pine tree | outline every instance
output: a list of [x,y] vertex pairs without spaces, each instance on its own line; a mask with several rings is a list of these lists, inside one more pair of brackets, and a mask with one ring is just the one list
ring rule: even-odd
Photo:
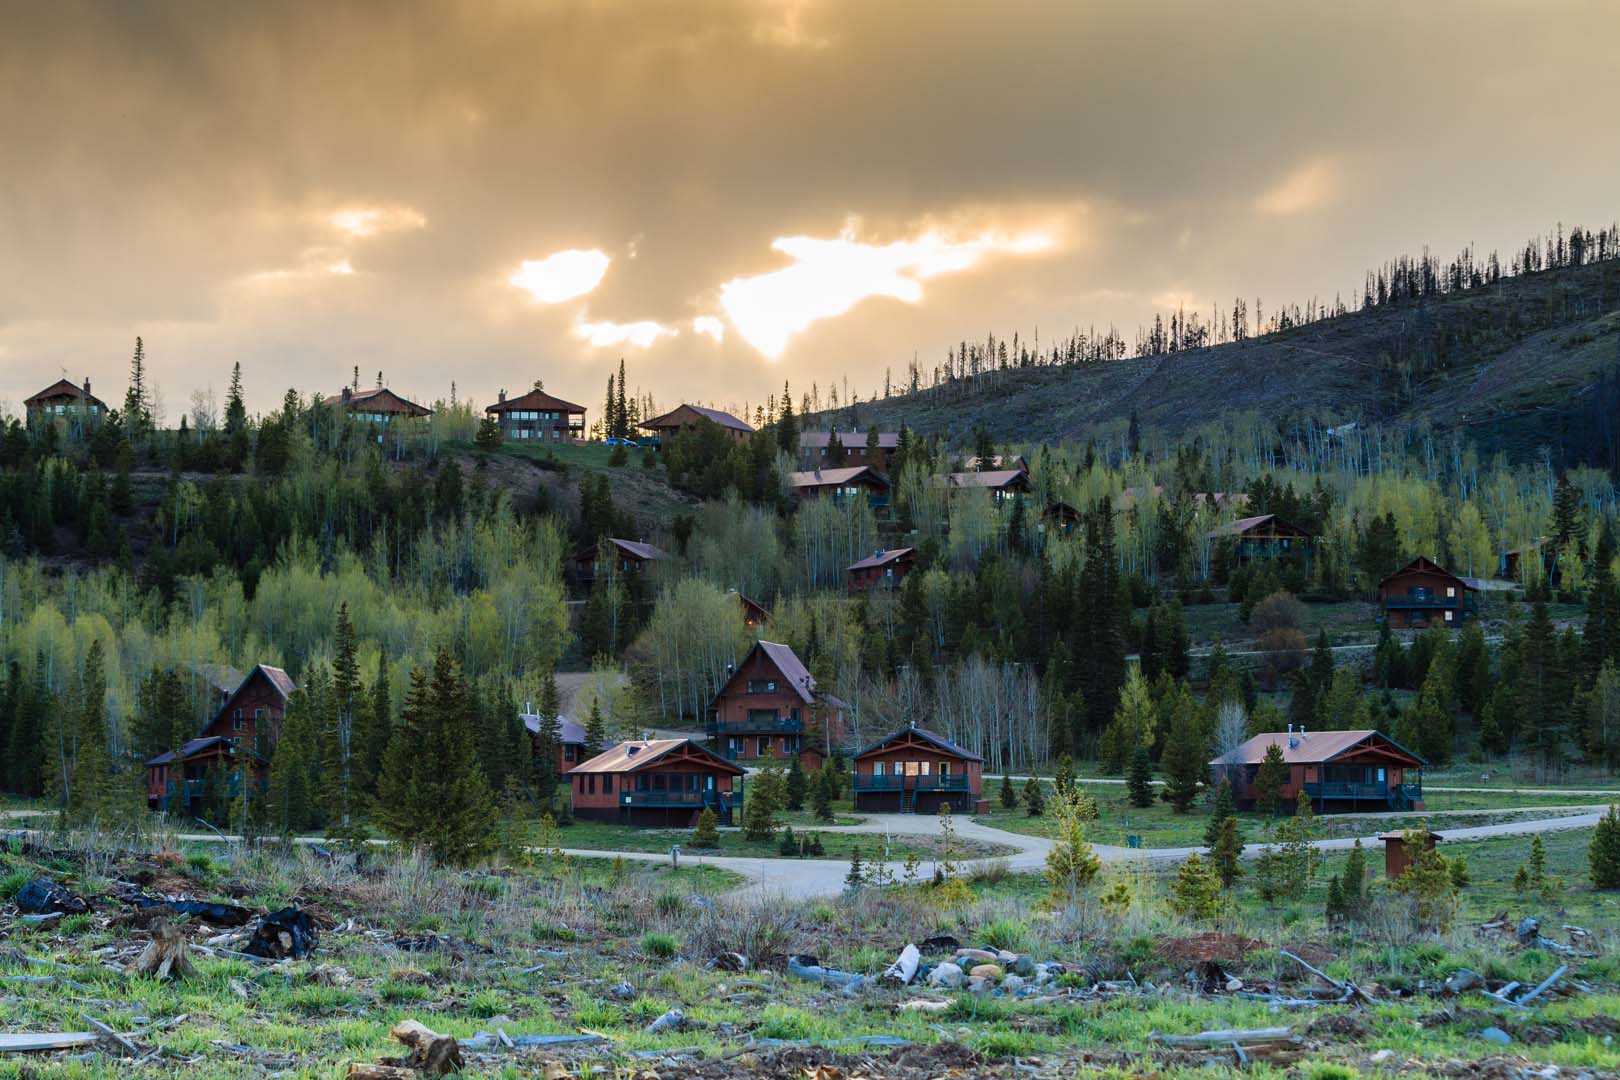
[[1208,749],[1194,710],[1189,703],[1178,708],[1166,742],[1161,764],[1165,777],[1165,784],[1161,794],[1164,800],[1171,803],[1176,814],[1187,814],[1208,779]]
[[1340,887],[1343,898],[1344,914],[1351,919],[1359,917],[1367,891],[1368,875],[1365,853],[1359,838],[1357,838],[1348,857],[1340,879]]
[[358,749],[367,743],[363,716],[364,704],[357,660],[357,636],[345,602],[340,602],[334,629],[331,708],[323,736],[324,778],[328,787],[325,793],[328,820],[340,836],[349,837],[355,825],[356,791],[367,789],[367,777],[357,774]]
[[1152,766],[1146,746],[1138,745],[1131,756],[1129,772],[1127,778],[1127,787],[1131,804],[1139,808],[1145,808],[1153,805],[1154,797],[1152,781]]
[[1044,797],[1041,784],[1036,777],[1030,776],[1025,783],[1023,791],[1023,800],[1028,817],[1041,817],[1044,812]]
[[1529,855],[1526,864],[1528,886],[1536,896],[1545,897],[1547,887],[1545,846],[1540,835],[1536,834],[1532,836]]
[[1183,863],[1171,885],[1171,907],[1187,918],[1201,920],[1215,918],[1224,906],[1219,878],[1196,852]]
[[1221,825],[1217,839],[1210,852],[1211,861],[1224,889],[1230,890],[1242,872],[1241,859],[1244,845],[1239,833],[1238,822],[1235,816],[1228,816]]
[[1100,872],[1101,862],[1085,838],[1084,813],[1077,807],[1073,791],[1067,796],[1060,796],[1056,803],[1058,836],[1046,858],[1046,873],[1051,901],[1060,906],[1071,907],[1078,902],[1081,891],[1090,886]]
[[502,434],[499,421],[495,414],[486,413],[480,422],[474,438],[475,447],[486,455],[500,448],[502,441]]
[[124,403],[123,416],[124,431],[129,440],[137,446],[143,445],[150,436],[152,423],[150,402],[144,376],[144,345],[141,337],[137,336],[131,363],[130,376]]
[[581,753],[582,761],[598,756],[606,747],[605,721],[601,711],[599,702],[593,697],[585,728],[585,738]]
[[392,712],[389,657],[386,648],[380,652],[376,674],[370,690],[363,741],[361,745],[361,760],[360,773],[364,778],[363,790],[372,791],[383,765],[383,760],[392,732]]
[[802,811],[808,790],[808,782],[797,754],[791,758],[786,777],[786,809],[796,812]]
[[1066,752],[1058,758],[1054,781],[1054,789],[1059,798],[1069,798],[1074,792],[1074,772],[1072,760]]
[[1597,824],[1589,848],[1588,856],[1593,887],[1602,890],[1620,889],[1620,806],[1611,805],[1607,813]]
[[757,780],[754,789],[749,792],[744,802],[741,824],[741,828],[745,839],[752,841],[769,840],[774,834],[776,826],[775,815],[776,808],[771,799],[769,791],[759,792]]
[[329,681],[323,669],[318,669],[305,678],[305,685],[290,695],[283,716],[280,735],[271,764],[267,819],[270,827],[283,836],[289,836],[320,825],[319,793],[320,777],[320,718],[329,689]]
[[1229,778],[1223,775],[1221,781],[1217,786],[1213,809],[1203,839],[1205,848],[1213,848],[1218,840],[1222,826],[1227,818],[1235,818],[1236,813],[1234,792]]
[[718,820],[714,811],[706,806],[698,815],[697,822],[690,843],[691,847],[698,849],[713,849],[720,847],[720,835],[718,831]]
[[849,869],[844,880],[846,887],[853,890],[859,890],[866,882],[866,870],[863,864],[859,844],[852,846],[850,865]]
[[1563,741],[1565,721],[1565,679],[1553,625],[1546,604],[1539,601],[1534,607],[1523,638],[1520,663],[1523,672],[1518,688],[1521,723],[1527,728],[1542,779],[1546,780],[1561,772],[1565,762]]
[[67,782],[63,789],[64,807],[71,822],[83,824],[93,821],[106,810],[111,764],[106,717],[106,700],[105,655],[101,640],[93,640],[86,654],[78,709],[73,724]]
[[1288,779],[1288,769],[1282,747],[1274,742],[1268,746],[1258,771],[1255,785],[1257,807],[1264,812],[1274,814],[1279,806],[1282,790]]
[[1018,806],[1018,796],[1011,779],[1010,774],[1004,773],[1001,782],[999,793],[1000,804],[1003,809],[1012,810]]
[[824,765],[817,772],[810,784],[810,796],[813,814],[816,820],[828,823],[835,821],[834,805],[838,792],[838,783],[829,763]]

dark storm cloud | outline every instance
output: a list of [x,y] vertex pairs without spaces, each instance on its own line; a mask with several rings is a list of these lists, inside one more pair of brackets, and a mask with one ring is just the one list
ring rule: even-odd
[[[143,332],[171,408],[242,360],[257,409],[271,406],[288,381],[306,391],[338,385],[355,363],[425,397],[446,393],[451,378],[476,399],[543,375],[549,388],[592,402],[618,354],[660,399],[758,400],[782,383],[851,377],[863,392],[919,349],[931,363],[958,337],[1114,321],[1128,328],[1166,302],[1226,303],[1234,293],[1296,300],[1354,287],[1362,265],[1420,244],[1508,246],[1553,221],[1612,219],[1620,153],[1608,130],[1620,76],[1585,46],[1614,38],[1620,19],[1610,4],[1175,4],[803,2],[532,3],[11,4],[0,42],[0,244],[0,395],[16,403],[61,366],[120,387],[130,339]],[[987,254],[969,269],[924,280],[918,303],[875,297],[810,326],[772,363],[729,329],[723,345],[690,331],[695,315],[718,315],[721,284],[787,264],[769,245],[779,236],[835,237],[854,214],[861,242],[909,241],[937,222],[967,239],[979,229],[1054,221],[1054,247],[1040,255]],[[614,260],[598,289],[575,301],[540,307],[505,282],[521,262],[568,248],[599,249]],[[573,330],[579,322],[654,321],[680,331],[647,349],[589,347]],[[385,211],[382,225],[363,237],[333,226],[343,209]]]

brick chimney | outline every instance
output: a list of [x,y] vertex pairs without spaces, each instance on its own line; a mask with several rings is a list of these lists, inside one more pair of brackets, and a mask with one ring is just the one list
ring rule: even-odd
[[346,404],[352,400],[353,394],[352,387],[346,386],[342,389],[341,400]]
[[498,391],[498,403],[505,403],[507,396],[506,390],[503,388]]
[[86,396],[91,395],[91,383],[88,376],[83,379],[83,390]]

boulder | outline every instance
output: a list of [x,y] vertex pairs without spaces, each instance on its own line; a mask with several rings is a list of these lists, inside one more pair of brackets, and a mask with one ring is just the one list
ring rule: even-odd
[[998,954],[989,950],[964,948],[957,951],[955,959],[958,963],[979,964],[988,964],[998,962]]
[[1010,971],[1022,977],[1027,978],[1035,976],[1037,971],[1037,965],[1028,954],[1014,957],[1010,965],[1003,965]]
[[1498,1045],[1507,1046],[1513,1043],[1512,1036],[1502,1029],[1495,1026],[1490,1026],[1479,1032],[1479,1037],[1484,1040]]
[[960,989],[967,979],[961,967],[954,963],[948,962],[943,962],[930,971],[927,977],[928,986],[943,987],[949,989]]
[[1001,980],[1000,988],[1004,991],[1010,994],[1014,994],[1024,989],[1026,985],[1025,979],[1017,974],[1008,974]]
[[980,963],[969,970],[970,977],[982,978],[994,981],[999,981],[1004,973],[1000,966],[992,963]]
[[993,985],[991,980],[981,976],[976,976],[968,979],[967,986],[968,991],[972,993],[979,994],[985,993],[992,989]]
[[622,982],[612,987],[610,991],[611,996],[620,1001],[628,1001],[632,1000],[637,996],[636,991],[632,985],[627,982]]

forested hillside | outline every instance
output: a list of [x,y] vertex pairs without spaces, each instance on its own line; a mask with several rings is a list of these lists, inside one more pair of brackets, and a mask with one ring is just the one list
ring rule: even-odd
[[1124,441],[1133,416],[1144,436],[1156,431],[1171,441],[1207,428],[1230,428],[1255,416],[1288,432],[1351,423],[1465,432],[1486,456],[1500,448],[1520,460],[1546,446],[1564,463],[1620,465],[1620,265],[1614,231],[1576,231],[1530,242],[1505,265],[1494,255],[1477,263],[1469,251],[1444,266],[1430,257],[1398,261],[1370,274],[1360,304],[1352,311],[1342,302],[1283,307],[1262,321],[1259,302],[1235,301],[1230,312],[1179,312],[1140,333],[1132,353],[1117,333],[1078,332],[1053,344],[991,337],[954,348],[943,362],[890,377],[876,398],[825,413],[829,421],[844,427],[908,428],[964,442],[981,426],[998,441],[1022,444],[1090,439]]

